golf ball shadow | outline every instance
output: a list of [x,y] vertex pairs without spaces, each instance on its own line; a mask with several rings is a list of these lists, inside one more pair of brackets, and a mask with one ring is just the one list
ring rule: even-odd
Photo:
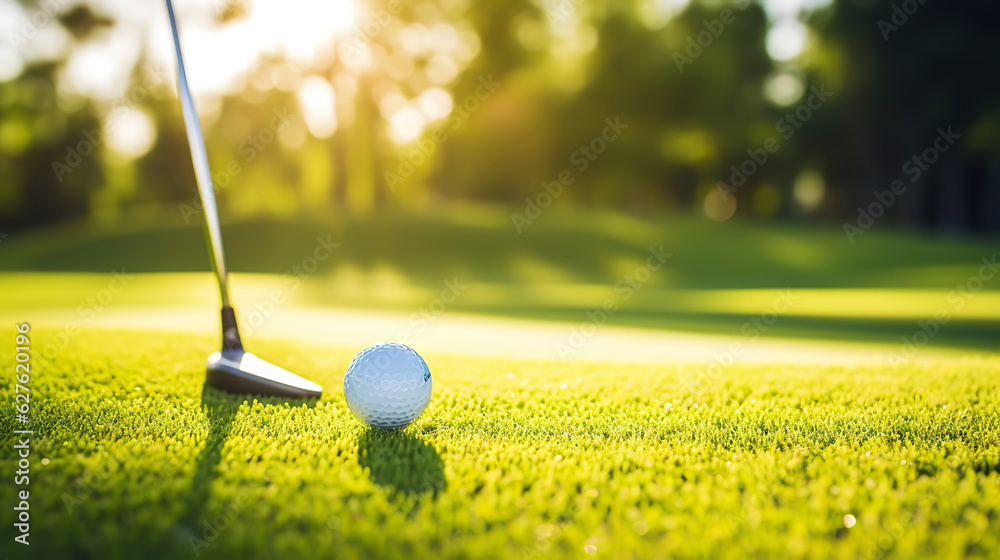
[[368,429],[360,435],[358,454],[359,465],[367,469],[373,482],[385,488],[391,493],[400,493],[406,495],[424,495],[428,493],[433,497],[446,488],[443,462],[434,447],[414,436],[405,432]]
[[427,406],[430,400],[432,387],[431,373],[425,361],[412,349],[405,345],[393,342],[380,342],[362,351],[351,361],[344,378],[344,395],[349,408],[356,417],[371,427],[392,430],[400,429],[410,424]]

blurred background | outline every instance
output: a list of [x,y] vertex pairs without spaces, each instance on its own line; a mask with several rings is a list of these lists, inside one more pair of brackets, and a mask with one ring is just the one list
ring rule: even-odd
[[[206,137],[231,268],[239,273],[235,289],[241,308],[261,310],[261,328],[287,334],[340,325],[336,340],[369,339],[403,331],[418,337],[439,328],[442,350],[456,350],[462,337],[495,342],[505,332],[509,348],[538,344],[540,355],[554,356],[588,314],[611,300],[618,306],[606,324],[674,333],[623,349],[639,334],[619,332],[600,357],[615,359],[655,347],[697,351],[706,360],[781,299],[773,290],[794,289],[799,302],[765,332],[784,341],[769,356],[788,359],[792,339],[878,343],[891,352],[941,309],[952,319],[929,343],[965,351],[994,351],[1000,328],[1000,290],[981,269],[994,253],[1000,222],[1000,95],[996,94],[1000,4],[991,0],[732,0],[509,0],[476,4],[467,0],[177,0],[175,7],[190,81]],[[202,239],[202,216],[176,92],[176,65],[166,10],[162,2],[48,0],[37,2],[0,0],[0,267],[4,309],[40,321],[163,327],[168,310],[179,329],[213,322],[216,296]],[[441,318],[451,312],[549,322],[548,331],[495,323],[480,330]],[[90,307],[114,269],[143,275],[113,302]],[[320,309],[393,309],[394,317],[305,315]],[[652,249],[674,255],[655,273],[642,269]],[[306,265],[324,240],[337,245],[330,258]],[[679,333],[719,336],[700,347]],[[465,285],[460,297],[441,297],[449,282]],[[268,300],[277,285],[287,305]]]
[[[483,201],[521,208],[564,169],[575,175],[558,205],[615,208],[631,212],[694,211],[720,221],[737,216],[836,223],[852,220],[895,180],[905,180],[909,190],[879,219],[910,228],[980,232],[1000,229],[1000,97],[993,86],[1000,47],[993,26],[1000,14],[996,1],[775,0],[723,2],[691,0],[515,0],[482,4],[461,0],[353,1],[183,0],[176,2],[182,39],[224,211],[232,215],[292,216],[336,209],[363,212],[392,207],[422,209],[453,201]],[[19,2],[0,0],[0,215],[5,233],[80,216],[109,221],[155,204],[196,204],[193,177],[175,92],[175,65],[164,5],[120,0]],[[912,183],[902,166],[926,150],[947,127],[962,138]],[[618,120],[629,128],[600,155],[577,152],[600,136],[607,118]],[[779,149],[742,184],[732,173],[773,137]],[[286,123],[271,123],[276,110],[289,116]],[[808,103],[814,87],[830,93]]]

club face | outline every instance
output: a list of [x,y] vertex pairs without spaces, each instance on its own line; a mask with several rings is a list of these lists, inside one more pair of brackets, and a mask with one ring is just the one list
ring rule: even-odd
[[316,384],[247,352],[215,352],[208,358],[206,383],[210,386],[230,392],[294,398],[320,397],[323,388]]

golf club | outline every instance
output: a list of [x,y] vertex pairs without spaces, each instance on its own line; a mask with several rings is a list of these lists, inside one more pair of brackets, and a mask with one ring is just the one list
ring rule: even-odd
[[221,311],[223,335],[222,350],[209,355],[207,366],[206,385],[234,393],[245,393],[294,398],[319,397],[323,389],[314,383],[244,351],[238,330],[234,310],[229,301],[228,278],[220,226],[207,154],[198,118],[187,82],[177,27],[171,1],[166,0],[176,53],[178,73],[178,91],[198,189],[203,206],[207,241],[211,263],[218,280],[222,305]]

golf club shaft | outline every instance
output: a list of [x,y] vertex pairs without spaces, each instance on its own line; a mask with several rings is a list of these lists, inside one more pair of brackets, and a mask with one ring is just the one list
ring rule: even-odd
[[199,120],[187,82],[177,27],[171,1],[166,0],[176,53],[178,72],[178,91],[198,188],[203,207],[207,237],[213,269],[218,279],[223,309],[230,308],[228,288],[228,276],[215,197],[207,154]]

